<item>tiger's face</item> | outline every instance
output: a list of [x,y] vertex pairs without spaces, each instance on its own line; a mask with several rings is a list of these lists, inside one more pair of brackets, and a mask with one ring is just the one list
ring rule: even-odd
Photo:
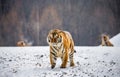
[[23,41],[18,41],[17,44],[17,46],[22,46],[20,47],[25,46],[26,46],[26,43]]
[[103,41],[108,41],[109,39],[110,38],[106,35],[104,35],[101,37],[105,40]]
[[51,31],[50,31],[48,35],[47,40],[48,44],[54,46],[58,46],[58,47],[62,44],[63,40],[62,42],[62,36],[58,33],[61,31],[56,29]]

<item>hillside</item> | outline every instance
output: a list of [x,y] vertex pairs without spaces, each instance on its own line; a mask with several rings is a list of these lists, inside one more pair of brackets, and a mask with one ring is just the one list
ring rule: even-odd
[[118,34],[109,40],[113,43],[113,45],[116,47],[120,47],[120,33]]

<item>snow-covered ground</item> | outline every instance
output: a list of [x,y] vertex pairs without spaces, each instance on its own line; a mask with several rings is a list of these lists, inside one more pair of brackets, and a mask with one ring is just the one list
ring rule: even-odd
[[73,67],[69,67],[69,61],[67,67],[68,68],[62,69],[60,67],[61,61],[59,58],[57,61],[56,67],[53,69],[50,68],[49,55],[49,47],[43,47],[39,46],[41,47],[0,47],[0,77],[120,77],[120,48],[118,47],[75,47],[76,51],[77,51],[74,55],[75,65],[77,66]]
[[120,33],[118,34],[112,38],[110,40],[115,47],[120,47]]
[[67,67],[68,68],[62,69],[60,68],[61,62],[61,61],[59,58],[57,61],[56,67],[53,69],[50,68],[49,53],[49,47],[47,46],[25,47],[0,47],[0,77],[120,77],[120,32],[119,34],[109,40],[114,44],[114,47],[104,47],[100,46],[92,47],[86,47],[76,46],[75,49],[77,51],[74,55],[75,65],[75,67],[69,67],[69,61]]

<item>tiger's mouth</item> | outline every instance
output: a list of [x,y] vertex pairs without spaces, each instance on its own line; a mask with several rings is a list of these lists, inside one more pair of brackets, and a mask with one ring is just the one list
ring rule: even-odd
[[52,46],[57,46],[57,43],[52,43]]

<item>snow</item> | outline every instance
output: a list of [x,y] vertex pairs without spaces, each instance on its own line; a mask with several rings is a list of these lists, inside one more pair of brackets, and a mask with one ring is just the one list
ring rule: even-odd
[[49,48],[48,46],[44,46],[26,47],[0,47],[0,77],[120,77],[120,33],[118,34],[109,40],[114,44],[114,47],[104,47],[100,46],[92,47],[88,47],[76,46],[75,49],[77,51],[74,55],[75,67],[70,67],[69,64],[69,60],[68,63],[67,68],[63,69],[60,68],[61,62],[61,61],[58,57],[57,62],[57,63],[54,69],[51,69],[49,58]]
[[74,54],[75,66],[76,67],[70,67],[68,62],[67,68],[63,69],[60,68],[61,61],[59,58],[57,61],[56,67],[53,69],[50,68],[49,53],[49,47],[47,46],[37,46],[33,47],[0,47],[0,77],[120,77],[120,48],[118,47],[98,47],[100,46],[92,47],[83,47],[77,46],[75,47],[76,53]]
[[114,46],[119,47],[120,47],[120,33],[118,34],[109,40],[113,43]]

